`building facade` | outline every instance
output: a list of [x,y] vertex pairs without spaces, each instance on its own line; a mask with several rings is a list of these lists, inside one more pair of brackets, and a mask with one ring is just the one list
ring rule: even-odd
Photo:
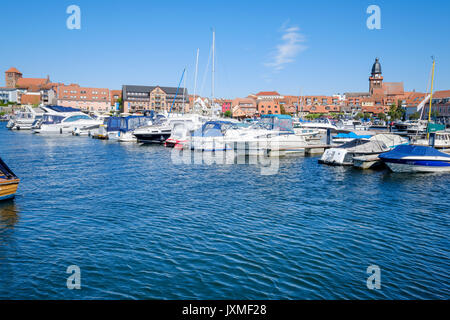
[[189,96],[186,88],[179,88],[177,93],[177,87],[144,86],[128,85],[124,85],[122,89],[122,94],[125,113],[132,113],[153,110],[157,112],[168,111],[172,108],[172,112],[180,112],[189,110]]
[[60,84],[57,88],[57,104],[63,106],[77,108],[87,112],[98,112],[102,113],[111,111],[110,94],[109,89],[103,88],[82,87],[77,84],[64,85]]

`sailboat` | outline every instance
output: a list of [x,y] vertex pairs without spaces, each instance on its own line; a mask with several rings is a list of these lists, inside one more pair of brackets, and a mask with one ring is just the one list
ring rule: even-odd
[[15,194],[16,194],[17,190],[20,180],[3,161],[0,157],[0,200],[6,200],[14,198]]

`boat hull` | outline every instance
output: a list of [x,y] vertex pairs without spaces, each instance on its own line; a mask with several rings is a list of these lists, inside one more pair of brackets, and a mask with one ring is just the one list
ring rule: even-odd
[[20,180],[18,179],[10,180],[0,179],[0,201],[6,200],[14,198],[17,191]]
[[417,159],[417,160],[412,159],[402,160],[387,160],[385,159],[383,160],[386,164],[393,172],[406,173],[422,173],[445,172],[450,172],[450,161],[444,161],[436,160],[438,161],[428,160],[421,160]]
[[150,133],[146,134],[142,133],[142,134],[135,133],[134,135],[136,136],[137,140],[139,143],[152,144],[163,144],[171,135],[171,133],[160,133],[154,134]]

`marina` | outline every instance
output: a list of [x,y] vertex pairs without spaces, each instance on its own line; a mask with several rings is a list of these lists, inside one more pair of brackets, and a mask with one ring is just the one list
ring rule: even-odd
[[108,300],[96,308],[150,311],[151,318],[178,319],[295,319],[310,306],[312,312],[332,311],[339,303],[354,309],[354,301],[395,300],[448,300],[450,296],[450,72],[450,45],[446,40],[449,3],[439,0],[424,3],[387,1],[372,4],[361,1],[336,2],[280,1],[130,1],[62,3],[48,0],[26,5],[5,1],[2,19],[7,29],[0,61],[0,297],[16,311],[29,299],[50,311],[58,303],[84,314],[82,301]]
[[[386,169],[366,172],[349,167],[321,166],[317,157],[281,157],[277,175],[263,176],[258,165],[236,163],[228,165],[208,164],[176,165],[171,162],[171,149],[158,145],[127,144],[68,135],[36,135],[29,132],[7,130],[4,122],[0,127],[2,158],[21,179],[15,200],[0,203],[1,256],[0,297],[36,299],[218,299],[227,298],[242,299],[445,299],[450,288],[448,277],[442,272],[447,266],[448,198],[448,174],[395,174]],[[83,290],[59,290],[60,282],[66,282],[65,267],[75,262],[83,269]],[[383,267],[384,288],[377,292],[367,290],[364,278],[367,266],[374,263]]]

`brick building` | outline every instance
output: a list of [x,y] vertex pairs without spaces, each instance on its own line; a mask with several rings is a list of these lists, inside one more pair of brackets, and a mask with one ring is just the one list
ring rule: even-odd
[[111,109],[111,98],[109,89],[103,88],[82,87],[77,84],[73,84],[67,85],[61,84],[57,86],[57,103],[62,106],[69,107],[78,108],[83,111],[92,112],[109,112]]
[[169,111],[173,104],[172,112],[180,112],[189,110],[189,96],[186,88],[179,88],[177,93],[177,87],[146,86],[124,85],[122,88],[122,94],[124,106],[124,112],[131,113],[149,110],[154,110],[158,112],[165,111]]

